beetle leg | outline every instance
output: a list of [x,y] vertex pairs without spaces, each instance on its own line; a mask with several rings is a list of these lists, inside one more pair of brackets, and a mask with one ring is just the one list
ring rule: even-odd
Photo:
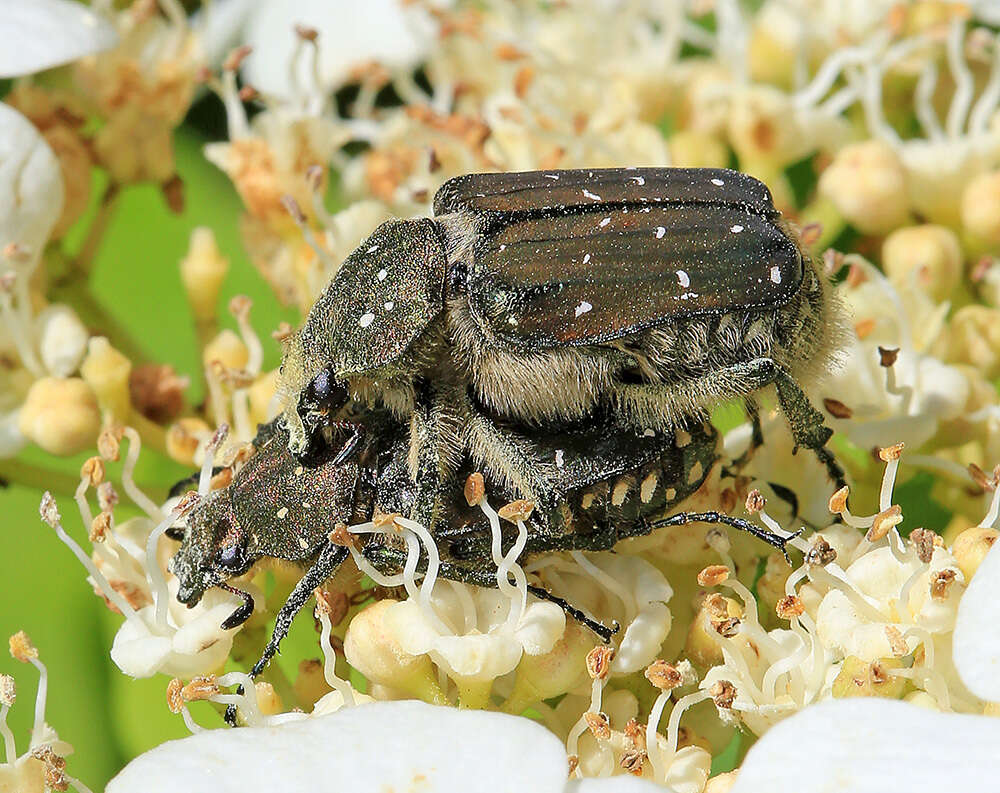
[[[328,542],[322,548],[314,564],[298,582],[277,615],[275,626],[270,639],[261,656],[250,672],[250,677],[255,678],[260,674],[278,651],[281,642],[287,634],[294,618],[312,595],[314,589],[322,585],[347,557],[349,549]],[[236,710],[234,704],[227,707],[225,721],[235,727]],[[237,691],[242,694],[242,686]]]
[[682,512],[654,521],[641,520],[637,523],[635,535],[643,535],[660,528],[684,525],[701,522],[727,525],[748,533],[769,544],[781,551],[787,562],[791,563],[786,547],[788,542],[801,534],[801,530],[786,536],[769,531],[748,521],[722,513],[714,511],[707,512]]
[[360,442],[364,434],[365,426],[360,422],[355,422],[343,420],[337,420],[330,423],[331,428],[345,431],[348,433],[348,437],[344,444],[330,465],[341,465],[351,459],[357,450]]

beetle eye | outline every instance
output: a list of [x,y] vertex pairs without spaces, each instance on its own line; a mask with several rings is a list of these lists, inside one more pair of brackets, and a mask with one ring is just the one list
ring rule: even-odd
[[337,409],[347,402],[348,394],[346,386],[334,376],[329,369],[322,369],[313,379],[307,387],[305,396],[308,401],[318,406]]
[[242,549],[239,545],[231,544],[223,547],[220,551],[217,558],[217,562],[220,567],[231,569],[235,569],[241,566],[243,559],[243,553]]

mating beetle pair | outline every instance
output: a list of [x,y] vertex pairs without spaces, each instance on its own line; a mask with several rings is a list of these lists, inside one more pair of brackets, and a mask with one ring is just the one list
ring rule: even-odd
[[[710,169],[612,169],[469,175],[449,180],[434,198],[435,218],[388,222],[380,227],[347,259],[286,348],[282,368],[285,424],[242,469],[229,489],[212,495],[190,517],[174,567],[185,603],[194,604],[206,587],[222,584],[265,555],[298,562],[309,569],[283,608],[271,642],[255,673],[269,660],[294,614],[349,552],[328,538],[336,523],[368,520],[375,508],[408,515],[426,526],[442,549],[442,576],[487,585],[495,582],[487,532],[455,504],[466,472],[481,470],[497,499],[529,498],[538,505],[525,551],[610,548],[619,538],[698,518],[737,525],[782,548],[784,540],[717,512],[652,520],[695,490],[716,460],[714,434],[701,424],[710,406],[741,397],[755,419],[754,391],[774,383],[797,443],[814,451],[838,481],[842,474],[824,445],[831,434],[796,384],[826,366],[834,323],[823,278],[775,209],[765,185],[736,171]],[[380,570],[401,570],[406,552],[390,543],[369,540],[362,552]]]

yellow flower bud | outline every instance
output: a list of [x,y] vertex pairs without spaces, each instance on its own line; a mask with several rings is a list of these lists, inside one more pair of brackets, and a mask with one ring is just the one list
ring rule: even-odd
[[898,699],[903,695],[907,682],[905,678],[890,674],[889,670],[903,667],[902,659],[895,658],[881,658],[869,663],[855,656],[848,656],[843,662],[840,671],[833,682],[831,692],[834,698],[844,698],[870,696]]
[[961,219],[963,227],[973,239],[983,247],[995,247],[1000,245],[1000,170],[981,174],[970,181],[963,192],[961,200]]
[[18,418],[18,425],[21,433],[47,452],[56,455],[69,455],[77,453],[92,446],[100,429],[101,415],[94,392],[84,380],[77,378],[57,378],[50,377],[37,380],[29,391]]
[[915,285],[935,300],[942,301],[948,299],[958,284],[962,274],[962,251],[957,235],[946,227],[928,224],[901,228],[895,231],[886,238],[882,250],[882,260],[883,268],[895,286]]
[[129,383],[132,367],[131,361],[109,344],[107,337],[94,337],[89,341],[87,354],[80,368],[81,375],[93,390],[102,410],[110,412],[115,419],[122,423],[127,423],[131,414],[131,401]]
[[728,772],[719,774],[709,779],[704,789],[704,793],[728,793],[734,785],[738,774],[738,770]]
[[958,566],[962,572],[967,583],[972,577],[1000,534],[995,528],[989,528],[974,527],[961,532],[954,540],[952,552]]
[[202,321],[212,320],[216,315],[219,293],[229,267],[229,261],[220,253],[212,230],[206,227],[198,227],[192,231],[187,255],[180,263],[180,274],[188,299],[197,320]]
[[553,697],[572,689],[588,679],[584,659],[593,647],[593,636],[576,621],[568,620],[564,633],[549,652],[539,655],[524,654],[517,668],[514,688],[503,707],[506,712],[519,714],[533,703]]
[[701,167],[722,168],[727,166],[729,161],[729,153],[726,147],[717,136],[695,130],[681,130],[670,137],[668,144],[672,165],[680,167]]
[[969,305],[961,308],[954,315],[949,325],[948,348],[948,361],[968,364],[977,368],[983,376],[991,380],[1000,376],[1000,309],[977,305]]
[[246,346],[237,334],[229,329],[224,329],[206,345],[203,351],[203,362],[207,367],[214,361],[218,361],[227,368],[241,371],[246,365],[249,359],[249,353]]
[[839,151],[830,165],[822,174],[819,181],[819,192],[834,204],[843,217],[860,231],[869,234],[883,234],[906,223],[909,216],[909,200],[907,194],[906,174],[897,153],[887,144],[877,139],[848,145]]
[[212,430],[206,422],[199,418],[193,417],[186,417],[180,419],[167,430],[165,438],[166,449],[169,456],[176,461],[185,465],[195,465],[195,456],[197,452],[200,438],[211,434]]

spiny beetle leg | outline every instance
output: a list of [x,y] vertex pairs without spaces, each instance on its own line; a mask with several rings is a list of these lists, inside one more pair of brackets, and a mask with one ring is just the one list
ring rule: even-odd
[[786,537],[767,530],[745,520],[714,511],[707,512],[683,512],[645,524],[649,531],[666,527],[685,525],[698,522],[724,524],[748,533],[780,550],[791,565],[791,560],[787,552],[786,546],[787,542],[801,534],[801,529]]
[[[257,677],[263,670],[278,651],[281,642],[287,634],[294,618],[312,595],[313,590],[322,585],[347,557],[349,551],[344,547],[328,543],[323,546],[315,563],[299,581],[278,613],[271,637],[260,658],[250,672],[251,679]],[[225,719],[228,724],[235,726],[236,711],[235,706],[231,705],[227,708]],[[237,691],[242,694],[242,686]]]
[[343,421],[337,420],[330,425],[335,429],[344,430],[349,433],[348,438],[330,465],[336,466],[341,465],[351,459],[357,450],[360,442],[364,434],[364,425],[359,422]]
[[224,620],[220,627],[224,630],[232,629],[241,625],[249,619],[253,612],[254,608],[254,601],[252,596],[247,592],[236,588],[224,583],[217,585],[222,589],[241,598],[244,602]]

